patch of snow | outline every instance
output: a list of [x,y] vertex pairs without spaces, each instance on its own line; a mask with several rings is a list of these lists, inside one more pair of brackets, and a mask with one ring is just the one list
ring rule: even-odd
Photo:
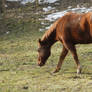
[[18,0],[6,0],[9,1],[20,1]]
[[58,12],[54,13],[51,14],[46,16],[45,20],[53,21],[60,17],[64,16],[65,13],[67,13],[66,9],[65,11]]
[[[80,8],[79,6],[76,8],[70,8],[72,9],[68,8],[68,9],[63,11],[50,14],[45,17],[45,20],[53,21],[63,16],[68,12],[74,12],[78,13],[82,13],[86,12],[84,13],[91,11],[92,11],[92,7],[88,8],[84,7]],[[79,7],[79,8],[78,9],[78,7]]]
[[7,7],[9,6],[5,4],[6,9]]
[[53,9],[56,9],[51,7],[51,6],[46,7],[48,8],[43,8],[43,11],[47,12]]
[[59,0],[44,0],[44,3],[54,3]]
[[72,8],[71,11],[74,12],[81,13],[85,12],[87,8],[83,7],[81,8]]
[[29,2],[33,3],[35,0],[22,0],[21,4],[25,4]]
[[66,7],[69,9],[73,7],[71,6]]
[[40,32],[44,31],[44,29],[39,29]]
[[43,25],[46,23],[42,22],[40,23]]
[[[40,4],[41,3],[54,3],[59,0],[38,0]],[[34,0],[6,0],[9,1],[21,1],[22,4],[27,4],[25,3],[31,2],[32,3],[36,1]]]
[[6,34],[9,34],[11,32],[7,31]]
[[47,27],[44,28],[47,30],[51,27],[51,25]]

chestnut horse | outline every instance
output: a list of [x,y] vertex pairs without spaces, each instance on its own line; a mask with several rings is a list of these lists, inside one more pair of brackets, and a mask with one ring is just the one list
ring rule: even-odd
[[82,72],[81,71],[82,68],[79,61],[76,50],[75,45],[78,44],[85,44],[92,43],[92,12],[80,14],[70,12],[70,13],[65,14],[65,15],[57,20],[43,36],[41,39],[39,39],[38,57],[38,65],[41,66],[45,65],[46,62],[51,53],[51,46],[58,41],[60,41],[62,43],[63,47],[63,49],[60,56],[58,64],[54,72],[54,73],[59,71],[66,56],[68,52],[69,51],[70,51],[77,65],[77,72],[78,74]]

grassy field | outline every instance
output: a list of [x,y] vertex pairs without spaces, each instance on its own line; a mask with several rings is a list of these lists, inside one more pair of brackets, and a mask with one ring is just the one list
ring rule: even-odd
[[[54,74],[52,73],[54,70],[58,61],[58,60],[62,47],[61,43],[56,43],[52,48],[52,54],[48,60],[48,61],[45,66],[41,68],[38,66],[37,65],[37,40],[45,33],[43,32],[39,32],[35,26],[36,25],[32,25],[29,23],[30,24],[26,24],[23,31],[15,31],[8,34],[2,35],[0,38],[0,92],[92,92],[92,46],[91,44],[87,45],[78,45],[76,46],[77,48],[79,58],[81,63],[83,67],[82,73],[81,75],[77,75],[76,72],[76,65],[70,53],[68,55],[65,60],[61,70],[58,73]],[[34,27],[34,29],[31,28]]]

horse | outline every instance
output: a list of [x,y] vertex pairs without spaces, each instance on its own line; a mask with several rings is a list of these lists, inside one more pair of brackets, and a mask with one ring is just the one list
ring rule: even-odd
[[42,38],[38,40],[38,59],[37,61],[39,66],[44,66],[48,58],[51,54],[51,49],[52,45],[59,41],[61,42],[63,46],[61,54],[59,58],[59,61],[55,70],[54,73],[59,72],[59,71],[61,68],[63,62],[65,58],[69,51],[70,51],[72,55],[77,66],[77,73],[80,74],[82,70],[82,67],[78,58],[78,57],[75,45],[78,44],[87,44],[92,43],[92,12],[84,13],[77,13],[69,12],[67,13],[62,17],[56,20],[53,24],[45,33],[42,37]]

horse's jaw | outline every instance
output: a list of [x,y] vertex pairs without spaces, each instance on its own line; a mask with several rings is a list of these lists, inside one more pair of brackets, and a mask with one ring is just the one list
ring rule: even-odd
[[45,63],[38,63],[38,66],[42,67],[43,65],[44,67]]

